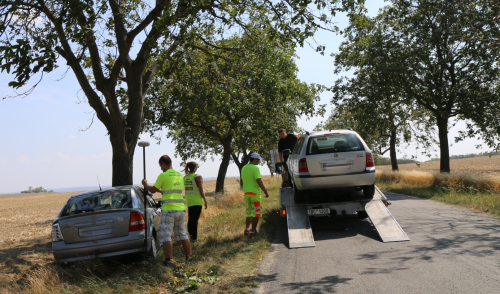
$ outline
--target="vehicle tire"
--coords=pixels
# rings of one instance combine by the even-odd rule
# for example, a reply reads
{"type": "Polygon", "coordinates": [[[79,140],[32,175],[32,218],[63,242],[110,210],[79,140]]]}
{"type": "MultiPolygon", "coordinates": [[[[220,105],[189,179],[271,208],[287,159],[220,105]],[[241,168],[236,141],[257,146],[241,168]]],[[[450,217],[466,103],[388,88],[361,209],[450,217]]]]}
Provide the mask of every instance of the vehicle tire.
{"type": "Polygon", "coordinates": [[[368,218],[368,215],[366,211],[357,211],[358,217],[363,218],[363,219],[368,218]]]}
{"type": "Polygon", "coordinates": [[[375,193],[375,186],[373,183],[372,185],[364,186],[363,185],[363,189],[364,197],[367,198],[373,198],[373,197],[375,193]]]}
{"type": "Polygon", "coordinates": [[[156,259],[157,252],[158,250],[157,246],[156,237],[154,231],[153,232],[153,238],[151,240],[150,249],[146,256],[151,258],[156,259]]]}
{"type": "Polygon", "coordinates": [[[305,200],[305,196],[303,191],[298,190],[294,182],[293,187],[293,195],[295,203],[303,203],[305,200]]]}

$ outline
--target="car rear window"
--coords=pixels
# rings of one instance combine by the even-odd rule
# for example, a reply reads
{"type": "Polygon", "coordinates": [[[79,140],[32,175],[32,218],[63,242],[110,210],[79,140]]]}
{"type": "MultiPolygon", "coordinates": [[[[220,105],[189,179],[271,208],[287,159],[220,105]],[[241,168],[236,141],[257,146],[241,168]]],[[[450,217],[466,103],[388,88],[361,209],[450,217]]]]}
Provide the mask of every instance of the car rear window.
{"type": "Polygon", "coordinates": [[[132,202],[130,190],[112,190],[110,191],[105,191],[91,192],[75,197],[69,199],[66,205],[63,209],[62,216],[65,216],[96,211],[103,210],[107,210],[123,208],[132,208],[132,202]]]}
{"type": "Polygon", "coordinates": [[[330,135],[325,135],[313,137],[310,138],[308,142],[306,155],[322,154],[329,153],[334,153],[354,151],[360,151],[364,150],[364,146],[359,139],[355,134],[328,134],[330,135]]]}

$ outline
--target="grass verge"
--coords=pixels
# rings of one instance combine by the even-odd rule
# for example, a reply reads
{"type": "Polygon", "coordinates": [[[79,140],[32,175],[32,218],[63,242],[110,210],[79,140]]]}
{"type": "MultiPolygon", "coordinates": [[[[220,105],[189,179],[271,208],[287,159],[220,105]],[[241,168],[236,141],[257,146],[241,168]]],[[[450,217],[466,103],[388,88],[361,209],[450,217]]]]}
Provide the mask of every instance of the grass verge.
{"type": "Polygon", "coordinates": [[[242,192],[235,188],[224,195],[211,195],[207,200],[210,209],[204,211],[200,220],[199,235],[202,240],[194,244],[193,249],[196,262],[188,264],[183,263],[182,247],[178,244],[174,244],[174,257],[178,262],[177,268],[173,270],[161,266],[164,254],[160,251],[156,259],[144,259],[139,255],[135,255],[109,259],[80,261],[63,265],[58,265],[50,261],[50,241],[45,247],[48,252],[38,254],[47,255],[38,262],[34,259],[28,260],[18,256],[6,259],[2,267],[10,272],[9,278],[0,278],[0,293],[177,293],[194,292],[209,293],[247,293],[249,289],[257,285],[254,279],[257,273],[257,265],[271,246],[271,241],[276,231],[280,217],[276,212],[278,208],[278,195],[279,181],[277,177],[264,179],[270,194],[270,198],[263,198],[263,214],[259,224],[260,236],[250,238],[243,235],[245,211],[242,192]]]}
{"type": "Polygon", "coordinates": [[[437,174],[415,171],[413,172],[377,172],[376,185],[381,189],[398,193],[415,196],[440,202],[452,205],[456,205],[477,211],[487,213],[496,218],[500,219],[500,179],[497,177],[483,177],[478,175],[466,174],[437,174]]]}

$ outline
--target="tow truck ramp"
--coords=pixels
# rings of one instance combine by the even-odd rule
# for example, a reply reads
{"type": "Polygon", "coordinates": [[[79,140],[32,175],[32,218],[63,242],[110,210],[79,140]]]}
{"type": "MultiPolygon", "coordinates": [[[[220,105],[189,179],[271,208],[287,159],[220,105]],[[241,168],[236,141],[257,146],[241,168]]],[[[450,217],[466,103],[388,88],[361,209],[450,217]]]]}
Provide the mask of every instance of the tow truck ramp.
{"type": "Polygon", "coordinates": [[[383,200],[385,197],[378,187],[376,188],[374,199],[370,201],[365,205],[365,209],[372,223],[375,227],[377,231],[383,242],[390,242],[409,241],[409,238],[384,204],[383,200]]]}
{"type": "MultiPolygon", "coordinates": [[[[353,194],[353,201],[349,203],[327,204],[322,204],[326,207],[341,207],[341,209],[346,209],[351,206],[352,209],[360,209],[359,205],[365,205],[365,210],[383,242],[388,242],[409,241],[409,238],[386,207],[387,200],[384,194],[377,187],[373,199],[362,199],[362,193],[353,194]]],[[[295,203],[293,196],[293,188],[280,188],[280,198],[281,214],[287,218],[287,225],[289,241],[289,248],[315,247],[314,237],[309,219],[308,209],[308,205],[295,203]]],[[[316,207],[319,205],[315,204],[310,206],[316,207]]]]}
{"type": "Polygon", "coordinates": [[[289,241],[289,248],[315,247],[315,244],[313,235],[306,206],[302,205],[296,205],[294,201],[292,188],[280,188],[280,202],[283,208],[285,206],[289,241]]]}

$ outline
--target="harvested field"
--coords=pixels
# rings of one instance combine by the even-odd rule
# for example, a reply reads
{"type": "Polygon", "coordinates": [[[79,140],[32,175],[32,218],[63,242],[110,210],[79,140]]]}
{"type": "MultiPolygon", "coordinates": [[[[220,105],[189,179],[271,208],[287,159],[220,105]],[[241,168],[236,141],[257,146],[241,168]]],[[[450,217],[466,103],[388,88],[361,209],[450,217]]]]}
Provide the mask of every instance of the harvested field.
{"type": "MultiPolygon", "coordinates": [[[[99,272],[103,268],[107,269],[106,275],[112,275],[114,268],[93,261],[77,263],[77,267],[66,268],[55,266],[51,248],[51,223],[69,197],[78,192],[66,193],[26,194],[5,194],[12,196],[0,198],[0,220],[2,224],[0,228],[0,280],[0,293],[54,293],[58,292],[73,293],[90,293],[94,292],[93,286],[102,287],[105,282],[91,286],[91,280],[84,280],[93,278],[95,267],[99,272]]],[[[219,219],[219,215],[227,213],[228,208],[233,207],[243,202],[242,193],[239,189],[239,183],[237,178],[230,178],[225,181],[225,194],[221,197],[213,192],[215,188],[215,181],[207,181],[204,186],[207,196],[208,209],[202,211],[200,233],[210,235],[225,237],[226,234],[240,234],[240,227],[232,227],[228,230],[215,230],[208,220],[219,219]]],[[[99,288],[102,293],[112,293],[124,292],[133,293],[127,290],[137,291],[138,285],[131,283],[125,286],[114,285],[116,281],[112,280],[110,288],[99,288]]],[[[220,263],[220,261],[211,259],[201,263],[203,267],[209,268],[213,264],[220,263]]],[[[266,186],[276,182],[277,177],[272,179],[268,176],[263,176],[266,186]]],[[[218,282],[218,286],[223,286],[231,280],[218,282]]],[[[171,276],[160,276],[166,281],[171,280],[171,276]]],[[[161,199],[161,193],[155,193],[154,198],[161,199]]],[[[209,256],[204,251],[200,256],[209,256]]],[[[230,274],[225,279],[234,278],[230,274]]],[[[238,219],[242,219],[238,213],[238,219]]]]}
{"type": "MultiPolygon", "coordinates": [[[[470,158],[450,160],[451,173],[466,173],[479,174],[485,176],[496,175],[500,175],[500,155],[496,155],[491,157],[485,156],[470,158]]],[[[400,164],[399,167],[400,171],[417,171],[433,173],[439,173],[440,163],[439,161],[432,161],[430,162],[425,162],[419,163],[420,167],[416,163],[406,164],[400,164]]],[[[390,165],[384,166],[377,166],[376,169],[382,171],[391,171],[392,169],[390,165]]]]}

